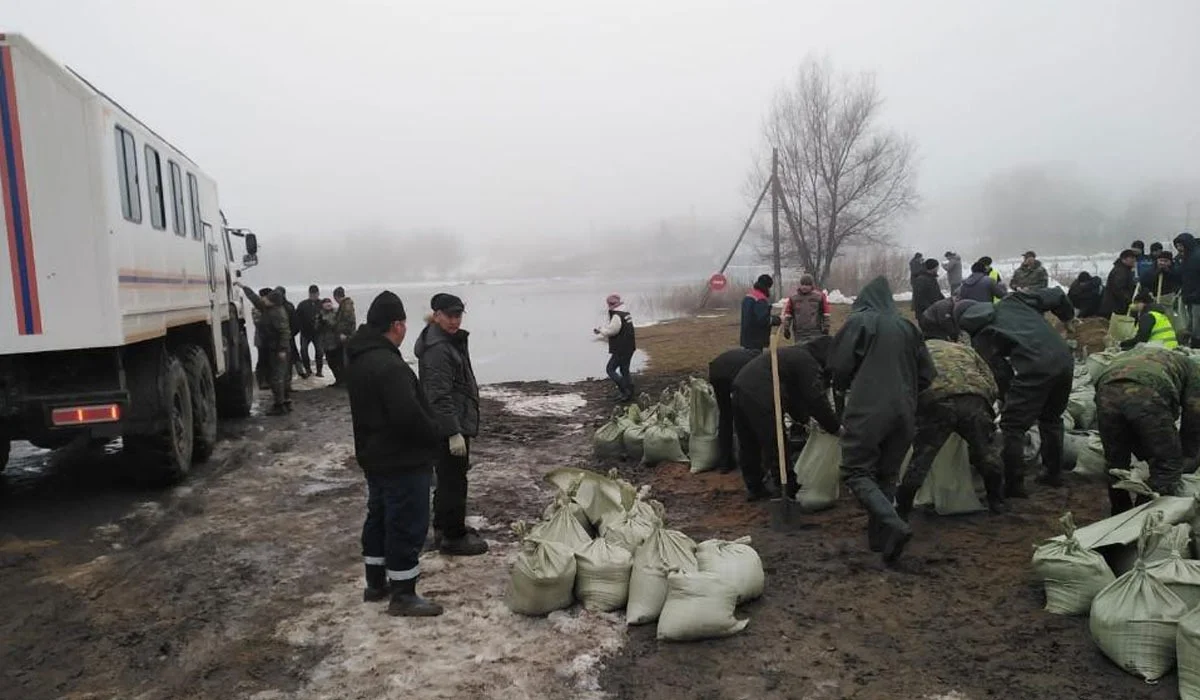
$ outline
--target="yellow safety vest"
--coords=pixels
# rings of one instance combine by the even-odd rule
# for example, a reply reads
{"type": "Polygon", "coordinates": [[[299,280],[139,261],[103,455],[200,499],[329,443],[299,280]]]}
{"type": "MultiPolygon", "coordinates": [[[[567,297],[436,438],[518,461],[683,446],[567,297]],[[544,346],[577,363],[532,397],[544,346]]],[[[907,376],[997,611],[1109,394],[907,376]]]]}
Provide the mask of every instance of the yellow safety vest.
{"type": "MultiPolygon", "coordinates": [[[[999,283],[1001,278],[999,272],[994,269],[989,269],[988,275],[994,282],[999,283]]],[[[1002,298],[994,295],[991,302],[994,304],[998,303],[1002,298]]]]}
{"type": "Polygon", "coordinates": [[[1152,311],[1150,313],[1155,322],[1148,342],[1163,346],[1168,349],[1173,349],[1178,347],[1177,335],[1173,325],[1168,316],[1160,312],[1152,311]]]}

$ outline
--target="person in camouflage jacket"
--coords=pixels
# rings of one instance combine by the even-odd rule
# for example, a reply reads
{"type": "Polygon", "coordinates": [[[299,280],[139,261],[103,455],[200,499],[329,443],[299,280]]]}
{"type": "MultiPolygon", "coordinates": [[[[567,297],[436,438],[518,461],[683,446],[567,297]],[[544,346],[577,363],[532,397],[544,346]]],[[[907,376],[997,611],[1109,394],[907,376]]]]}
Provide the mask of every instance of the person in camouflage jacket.
{"type": "MultiPolygon", "coordinates": [[[[1200,366],[1183,353],[1150,346],[1142,346],[1119,355],[1095,378],[1098,424],[1108,469],[1129,469],[1132,455],[1146,460],[1150,466],[1150,488],[1161,495],[1174,495],[1179,492],[1182,472],[1194,470],[1200,453],[1200,366]],[[1174,427],[1179,418],[1180,428],[1174,427]]],[[[1109,487],[1113,515],[1133,507],[1130,493],[1109,487]]]]}
{"type": "Polygon", "coordinates": [[[353,299],[347,296],[343,287],[337,287],[334,291],[334,298],[337,303],[337,308],[330,319],[325,315],[327,328],[322,334],[328,344],[325,347],[326,359],[334,375],[335,381],[333,386],[342,387],[347,354],[344,346],[354,334],[357,328],[356,310],[353,299]]]}
{"type": "Polygon", "coordinates": [[[252,290],[239,284],[247,299],[260,314],[259,327],[263,333],[259,345],[260,358],[266,361],[266,370],[273,397],[273,405],[267,415],[282,415],[291,411],[291,333],[289,320],[283,297],[279,290],[273,290],[265,300],[252,290]]]}
{"type": "Polygon", "coordinates": [[[990,367],[977,352],[967,345],[935,339],[925,342],[936,369],[936,376],[929,388],[918,395],[917,430],[913,445],[913,458],[896,493],[897,513],[907,520],[915,496],[925,480],[939,451],[952,434],[957,433],[966,441],[971,463],[983,477],[990,509],[997,514],[1005,510],[1003,491],[1003,470],[997,442],[993,408],[999,391],[990,367]]]}

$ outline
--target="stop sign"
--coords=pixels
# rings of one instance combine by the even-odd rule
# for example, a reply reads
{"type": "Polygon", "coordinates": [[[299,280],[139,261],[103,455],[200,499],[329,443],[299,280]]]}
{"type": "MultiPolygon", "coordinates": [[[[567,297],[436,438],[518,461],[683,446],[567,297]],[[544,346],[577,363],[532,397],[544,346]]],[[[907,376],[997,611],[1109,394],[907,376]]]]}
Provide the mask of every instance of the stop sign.
{"type": "Polygon", "coordinates": [[[723,290],[727,287],[728,281],[726,277],[723,274],[717,273],[710,277],[710,279],[708,283],[710,290],[719,292],[723,290]]]}

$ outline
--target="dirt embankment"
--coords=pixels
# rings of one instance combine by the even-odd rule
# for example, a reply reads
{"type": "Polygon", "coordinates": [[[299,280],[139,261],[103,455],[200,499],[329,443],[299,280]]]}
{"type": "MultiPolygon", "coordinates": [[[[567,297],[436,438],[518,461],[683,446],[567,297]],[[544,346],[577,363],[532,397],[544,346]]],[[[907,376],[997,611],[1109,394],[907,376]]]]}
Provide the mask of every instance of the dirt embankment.
{"type": "MultiPolygon", "coordinates": [[[[1077,482],[1060,491],[1038,490],[1010,516],[914,517],[915,539],[898,569],[886,569],[865,549],[863,514],[849,498],[789,534],[771,532],[764,505],[745,503],[739,475],[690,475],[680,464],[650,468],[592,459],[590,433],[612,410],[607,384],[591,382],[566,387],[540,383],[498,387],[484,401],[484,433],[476,443],[470,509],[494,552],[478,559],[449,559],[427,552],[423,589],[449,608],[444,618],[399,621],[362,602],[358,542],[364,497],[361,474],[354,465],[346,395],[325,387],[299,393],[296,413],[284,419],[255,418],[228,426],[217,454],[184,485],[166,492],[146,491],[111,479],[112,458],[53,458],[4,481],[9,488],[0,501],[0,696],[4,698],[433,698],[744,698],[1076,698],[1174,697],[1173,677],[1151,688],[1109,664],[1087,637],[1086,621],[1046,615],[1028,566],[1032,543],[1054,532],[1056,517],[1067,508],[1083,523],[1101,517],[1107,505],[1102,488],[1077,482]],[[652,626],[625,630],[622,615],[593,615],[576,609],[539,620],[513,616],[502,604],[508,564],[516,549],[507,524],[539,516],[551,493],[540,477],[559,466],[617,469],[636,483],[649,483],[666,506],[670,523],[697,538],[751,535],[769,573],[765,597],[739,611],[752,619],[747,631],[735,638],[694,644],[659,644],[652,626]]],[[[648,327],[638,335],[652,362],[639,387],[652,393],[706,367],[709,360],[736,341],[736,317],[730,315],[648,327]]]]}

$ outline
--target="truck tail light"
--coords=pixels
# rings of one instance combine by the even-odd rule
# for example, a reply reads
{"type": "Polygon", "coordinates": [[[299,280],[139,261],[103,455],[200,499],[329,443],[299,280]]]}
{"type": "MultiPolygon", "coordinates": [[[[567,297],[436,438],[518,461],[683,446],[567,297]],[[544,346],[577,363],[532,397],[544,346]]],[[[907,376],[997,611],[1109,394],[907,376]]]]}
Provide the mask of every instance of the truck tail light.
{"type": "Polygon", "coordinates": [[[54,409],[51,414],[51,422],[56,427],[60,427],[117,422],[121,417],[121,409],[119,404],[99,405],[62,408],[54,409]]]}

